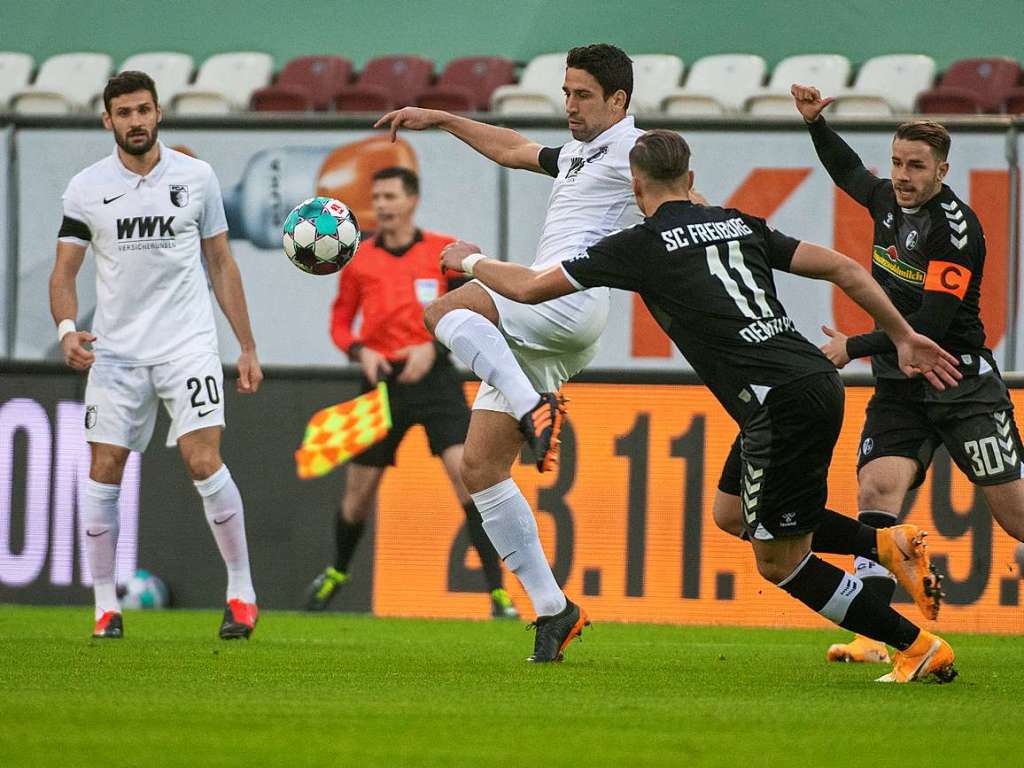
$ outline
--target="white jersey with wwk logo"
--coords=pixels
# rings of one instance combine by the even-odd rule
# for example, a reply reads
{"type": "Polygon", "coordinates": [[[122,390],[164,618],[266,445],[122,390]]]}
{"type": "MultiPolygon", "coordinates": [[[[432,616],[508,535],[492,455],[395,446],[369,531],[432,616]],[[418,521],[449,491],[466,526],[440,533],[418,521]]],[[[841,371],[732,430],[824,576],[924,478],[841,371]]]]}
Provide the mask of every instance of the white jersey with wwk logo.
{"type": "Polygon", "coordinates": [[[201,240],[225,232],[227,227],[219,183],[210,165],[160,144],[160,161],[147,176],[139,176],[125,167],[116,152],[80,172],[71,180],[63,196],[64,219],[58,239],[91,247],[96,261],[96,311],[92,329],[97,362],[118,365],[153,365],[197,352],[217,352],[217,338],[209,287],[202,261],[201,240]]]}

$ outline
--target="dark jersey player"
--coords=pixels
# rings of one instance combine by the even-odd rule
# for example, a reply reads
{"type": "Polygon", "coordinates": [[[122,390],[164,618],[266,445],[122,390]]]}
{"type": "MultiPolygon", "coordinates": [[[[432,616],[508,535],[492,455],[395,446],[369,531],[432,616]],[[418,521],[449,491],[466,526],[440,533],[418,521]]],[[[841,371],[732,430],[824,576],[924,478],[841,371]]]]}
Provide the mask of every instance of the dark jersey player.
{"type": "MultiPolygon", "coordinates": [[[[827,125],[820,111],[831,102],[812,87],[793,85],[795,104],[806,122],[819,158],[837,185],[867,209],[874,222],[872,275],[912,327],[957,356],[964,376],[959,387],[940,393],[904,376],[897,367],[891,343],[878,331],[848,338],[834,331],[824,351],[840,369],[851,359],[870,356],[877,386],[868,407],[858,457],[858,507],[861,521],[880,527],[894,525],[908,492],[922,483],[936,448],[944,444],[956,464],[982,492],[998,524],[1017,540],[1024,539],[1024,452],[1013,415],[1012,401],[989,349],[979,311],[986,249],[983,232],[975,213],[943,181],[948,169],[949,135],[942,125],[927,120],[899,125],[892,143],[891,179],[880,179],[870,174],[854,151],[827,125]]],[[[831,660],[860,661],[886,660],[886,648],[857,637],[852,642],[834,645],[827,654],[831,660]]],[[[868,586],[891,600],[894,581],[871,560],[859,560],[856,569],[868,586]]]]}
{"type": "Polygon", "coordinates": [[[933,674],[945,680],[952,677],[953,652],[946,642],[909,622],[854,578],[815,556],[814,551],[870,555],[893,567],[921,604],[929,602],[924,586],[930,563],[915,525],[877,530],[825,508],[828,466],[843,419],[843,387],[831,362],[797,332],[777,297],[771,270],[778,269],[833,281],[867,310],[896,342],[902,371],[925,374],[936,387],[956,383],[952,357],[912,330],[863,268],[838,253],[790,238],[738,210],[694,205],[688,198],[692,184],[687,143],[675,132],[655,129],[640,136],[630,154],[634,194],[646,218],[642,224],[602,239],[575,259],[539,272],[486,258],[464,242],[446,248],[443,266],[468,272],[494,290],[519,302],[538,302],[599,285],[637,291],[660,324],[741,429],[741,470],[746,488],[742,517],[761,575],[836,624],[896,645],[901,651],[886,681],[904,682],[933,674]]]}

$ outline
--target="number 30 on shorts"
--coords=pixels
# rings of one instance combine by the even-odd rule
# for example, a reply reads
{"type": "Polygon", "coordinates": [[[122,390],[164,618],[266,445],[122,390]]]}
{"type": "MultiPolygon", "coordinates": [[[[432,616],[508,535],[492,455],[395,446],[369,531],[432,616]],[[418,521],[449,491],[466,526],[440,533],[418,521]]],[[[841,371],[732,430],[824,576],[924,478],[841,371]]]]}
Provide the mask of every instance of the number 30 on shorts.
{"type": "Polygon", "coordinates": [[[191,395],[190,403],[193,408],[201,408],[209,404],[214,405],[218,405],[221,399],[217,381],[213,376],[206,376],[204,380],[201,380],[197,377],[191,377],[187,379],[186,386],[191,395]]]}

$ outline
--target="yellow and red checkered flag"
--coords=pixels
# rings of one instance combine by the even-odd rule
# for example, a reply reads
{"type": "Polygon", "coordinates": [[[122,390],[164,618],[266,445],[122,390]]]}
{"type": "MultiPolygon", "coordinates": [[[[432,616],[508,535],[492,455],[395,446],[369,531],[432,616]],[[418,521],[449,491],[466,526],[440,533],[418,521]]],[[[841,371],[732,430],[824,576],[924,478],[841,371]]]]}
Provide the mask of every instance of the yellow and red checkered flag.
{"type": "Polygon", "coordinates": [[[364,394],[352,400],[326,408],[316,413],[308,422],[301,447],[295,453],[297,476],[302,479],[321,477],[384,438],[392,425],[387,386],[382,381],[375,390],[364,394]]]}

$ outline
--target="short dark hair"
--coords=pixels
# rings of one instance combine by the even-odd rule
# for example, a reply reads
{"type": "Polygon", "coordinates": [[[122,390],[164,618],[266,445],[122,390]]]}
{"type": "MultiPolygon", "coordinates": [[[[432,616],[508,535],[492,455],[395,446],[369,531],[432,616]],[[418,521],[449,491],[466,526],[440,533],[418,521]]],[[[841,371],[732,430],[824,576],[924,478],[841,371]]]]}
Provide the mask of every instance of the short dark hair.
{"type": "Polygon", "coordinates": [[[419,194],[420,188],[419,179],[416,173],[407,167],[395,166],[379,170],[372,177],[373,182],[395,178],[400,179],[405,192],[410,196],[419,194]]]}
{"type": "Polygon", "coordinates": [[[153,98],[154,105],[159,106],[155,82],[149,75],[143,72],[130,70],[118,73],[109,79],[103,91],[103,98],[105,109],[109,114],[112,98],[143,90],[149,91],[153,98]]]}
{"type": "Polygon", "coordinates": [[[625,107],[628,108],[633,90],[633,76],[632,61],[624,51],[610,44],[601,43],[572,48],[568,53],[566,61],[567,67],[581,69],[593,76],[601,86],[605,101],[618,90],[623,90],[626,95],[625,107]]]}
{"type": "Polygon", "coordinates": [[[665,129],[654,129],[645,132],[637,139],[629,154],[630,165],[651,180],[659,183],[672,184],[688,175],[691,152],[686,140],[676,132],[665,129]]]}
{"type": "Polygon", "coordinates": [[[922,141],[930,146],[941,161],[946,161],[951,145],[951,138],[945,127],[937,122],[929,120],[919,120],[902,123],[898,126],[894,135],[894,139],[901,139],[911,141],[922,141]]]}

